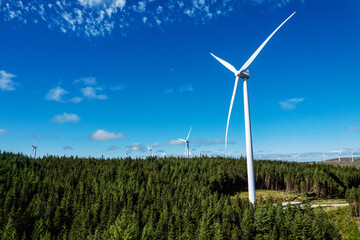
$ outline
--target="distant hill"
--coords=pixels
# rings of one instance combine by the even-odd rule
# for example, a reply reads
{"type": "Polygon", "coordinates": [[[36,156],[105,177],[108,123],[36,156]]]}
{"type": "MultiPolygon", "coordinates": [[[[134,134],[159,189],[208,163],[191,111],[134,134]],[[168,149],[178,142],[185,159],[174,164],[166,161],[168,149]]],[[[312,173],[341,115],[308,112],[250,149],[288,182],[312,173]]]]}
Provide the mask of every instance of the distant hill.
{"type": "Polygon", "coordinates": [[[326,160],[325,163],[340,165],[349,166],[360,166],[360,157],[354,157],[354,162],[352,162],[352,158],[350,157],[342,157],[344,158],[340,158],[340,163],[338,158],[334,158],[326,160]]]}

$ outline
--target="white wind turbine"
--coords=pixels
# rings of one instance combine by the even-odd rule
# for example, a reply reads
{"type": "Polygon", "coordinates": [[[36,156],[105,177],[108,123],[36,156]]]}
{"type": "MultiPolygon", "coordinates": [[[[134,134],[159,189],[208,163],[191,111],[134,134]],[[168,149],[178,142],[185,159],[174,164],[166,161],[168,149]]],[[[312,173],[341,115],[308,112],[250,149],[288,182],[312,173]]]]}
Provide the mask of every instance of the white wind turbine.
{"type": "Polygon", "coordinates": [[[224,151],[225,158],[228,158],[232,152],[233,151],[231,151],[227,153],[225,152],[224,151]]]}
{"type": "Polygon", "coordinates": [[[148,149],[150,153],[150,156],[153,157],[152,148],[151,146],[147,146],[148,149]]]}
{"type": "Polygon", "coordinates": [[[325,163],[326,159],[326,153],[324,151],[323,156],[323,160],[325,163]]]}
{"type": "Polygon", "coordinates": [[[296,155],[291,155],[294,159],[297,163],[300,158],[300,155],[302,154],[298,154],[296,155]]]}
{"type": "Polygon", "coordinates": [[[190,144],[189,138],[192,128],[193,127],[191,127],[186,139],[181,139],[179,138],[177,139],[185,143],[185,154],[188,159],[190,154],[189,146],[189,142],[190,144]]]}
{"type": "Polygon", "coordinates": [[[338,156],[338,161],[341,162],[341,156],[340,158],[341,154],[345,151],[343,150],[338,150],[340,151],[335,151],[335,152],[338,156]]]}
{"type": "Polygon", "coordinates": [[[238,70],[227,62],[217,57],[211,53],[211,55],[232,72],[234,73],[236,78],[231,101],[230,106],[227,123],[225,141],[225,148],[227,144],[228,127],[234,100],[239,80],[241,77],[243,80],[244,108],[245,122],[246,144],[247,167],[249,196],[249,201],[254,204],[255,202],[255,182],[253,162],[252,139],[251,133],[251,129],[249,107],[248,96],[247,81],[250,77],[248,68],[263,48],[272,37],[295,13],[295,12],[287,18],[262,44],[253,54],[239,70],[238,70]]]}
{"type": "Polygon", "coordinates": [[[36,154],[37,148],[36,144],[34,144],[32,145],[33,149],[34,158],[36,158],[36,154]]]}

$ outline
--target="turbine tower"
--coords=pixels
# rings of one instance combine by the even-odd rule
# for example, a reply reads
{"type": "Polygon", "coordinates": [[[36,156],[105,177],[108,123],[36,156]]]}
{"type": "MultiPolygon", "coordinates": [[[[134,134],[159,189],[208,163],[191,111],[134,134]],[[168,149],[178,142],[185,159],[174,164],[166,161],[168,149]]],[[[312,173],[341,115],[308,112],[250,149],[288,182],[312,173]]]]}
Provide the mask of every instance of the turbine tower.
{"type": "Polygon", "coordinates": [[[324,151],[323,156],[323,160],[325,163],[326,159],[326,153],[324,151]]]}
{"type": "Polygon", "coordinates": [[[33,149],[34,158],[36,158],[36,154],[37,148],[36,144],[34,144],[32,145],[33,149]]]}
{"type": "Polygon", "coordinates": [[[351,153],[352,162],[354,162],[354,150],[352,150],[351,153]]]}
{"type": "Polygon", "coordinates": [[[226,149],[229,123],[230,118],[235,97],[238,84],[240,78],[243,79],[244,108],[245,124],[246,146],[247,165],[248,181],[249,197],[249,201],[254,204],[255,202],[255,182],[253,162],[252,138],[251,133],[250,113],[249,108],[248,96],[247,81],[250,77],[248,68],[263,48],[272,37],[295,13],[295,12],[287,18],[261,45],[245,63],[239,70],[235,70],[237,69],[229,63],[217,57],[211,53],[212,56],[228,69],[235,74],[235,83],[231,100],[228,116],[226,129],[225,144],[226,149]]]}
{"type": "Polygon", "coordinates": [[[189,139],[189,138],[192,128],[193,127],[191,127],[186,139],[181,139],[179,138],[177,139],[185,143],[185,155],[188,159],[189,157],[190,153],[189,146],[189,142],[190,144],[189,139]]]}

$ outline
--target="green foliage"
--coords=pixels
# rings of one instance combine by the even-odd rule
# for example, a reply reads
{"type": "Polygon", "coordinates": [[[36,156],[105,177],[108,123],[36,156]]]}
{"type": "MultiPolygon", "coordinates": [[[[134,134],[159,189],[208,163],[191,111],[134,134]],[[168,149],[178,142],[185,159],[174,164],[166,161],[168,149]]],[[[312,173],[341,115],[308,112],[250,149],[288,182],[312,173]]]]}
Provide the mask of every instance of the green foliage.
{"type": "Polygon", "coordinates": [[[341,208],[331,209],[327,211],[327,215],[328,215],[330,220],[334,223],[342,237],[342,239],[347,240],[360,240],[360,231],[354,219],[352,219],[349,215],[349,207],[343,207],[341,208]]]}
{"type": "MultiPolygon", "coordinates": [[[[159,159],[155,158],[141,159],[103,159],[49,156],[39,159],[32,159],[23,155],[1,152],[0,160],[0,239],[7,239],[145,239],[316,239],[338,239],[339,234],[326,215],[309,208],[288,207],[284,208],[271,202],[252,205],[246,200],[229,197],[234,193],[247,189],[246,163],[244,159],[209,158],[205,157],[189,159],[173,158],[159,159]]],[[[255,161],[256,188],[299,192],[312,192],[319,196],[344,196],[346,189],[359,185],[360,179],[359,169],[319,164],[307,164],[271,161],[255,161]]]]}

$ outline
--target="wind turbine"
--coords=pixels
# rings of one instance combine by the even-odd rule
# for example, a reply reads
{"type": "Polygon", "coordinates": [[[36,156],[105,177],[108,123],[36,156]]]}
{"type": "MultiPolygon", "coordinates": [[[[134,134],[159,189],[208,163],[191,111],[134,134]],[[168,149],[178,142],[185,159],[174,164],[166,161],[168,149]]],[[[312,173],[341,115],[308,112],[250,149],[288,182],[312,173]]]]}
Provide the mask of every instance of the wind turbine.
{"type": "Polygon", "coordinates": [[[351,153],[352,162],[354,162],[354,150],[352,150],[351,153]]]}
{"type": "Polygon", "coordinates": [[[324,151],[323,156],[323,160],[325,163],[326,159],[326,153],[324,151]]]}
{"type": "Polygon", "coordinates": [[[298,154],[296,155],[291,155],[294,159],[297,163],[300,158],[300,155],[302,154],[298,154]]]}
{"type": "Polygon", "coordinates": [[[150,156],[153,157],[152,148],[151,146],[147,146],[148,149],[150,153],[150,156]]]}
{"type": "Polygon", "coordinates": [[[233,152],[231,151],[227,153],[225,152],[224,151],[225,157],[226,159],[227,157],[228,159],[229,155],[233,152]]]}
{"type": "Polygon", "coordinates": [[[36,154],[37,148],[36,144],[34,144],[32,145],[33,149],[34,158],[36,158],[36,154]]]}
{"type": "Polygon", "coordinates": [[[341,154],[345,151],[343,150],[339,150],[341,151],[336,151],[336,153],[338,156],[338,161],[341,162],[341,157],[340,159],[341,154]]]}
{"type": "Polygon", "coordinates": [[[249,107],[248,96],[247,81],[250,77],[248,68],[263,48],[272,37],[295,13],[295,12],[287,18],[261,45],[245,63],[239,70],[235,70],[237,69],[229,63],[217,57],[211,53],[212,56],[228,69],[235,74],[235,83],[232,96],[229,110],[226,130],[225,143],[225,148],[227,144],[227,139],[229,123],[230,118],[234,101],[239,80],[241,77],[243,80],[244,108],[245,122],[246,144],[247,167],[249,196],[249,201],[254,204],[255,202],[255,182],[253,162],[252,138],[251,133],[251,128],[249,107]]]}
{"type": "Polygon", "coordinates": [[[186,139],[181,139],[179,138],[177,139],[185,143],[185,154],[188,159],[190,154],[189,145],[189,138],[192,128],[193,127],[191,127],[186,139]]]}

